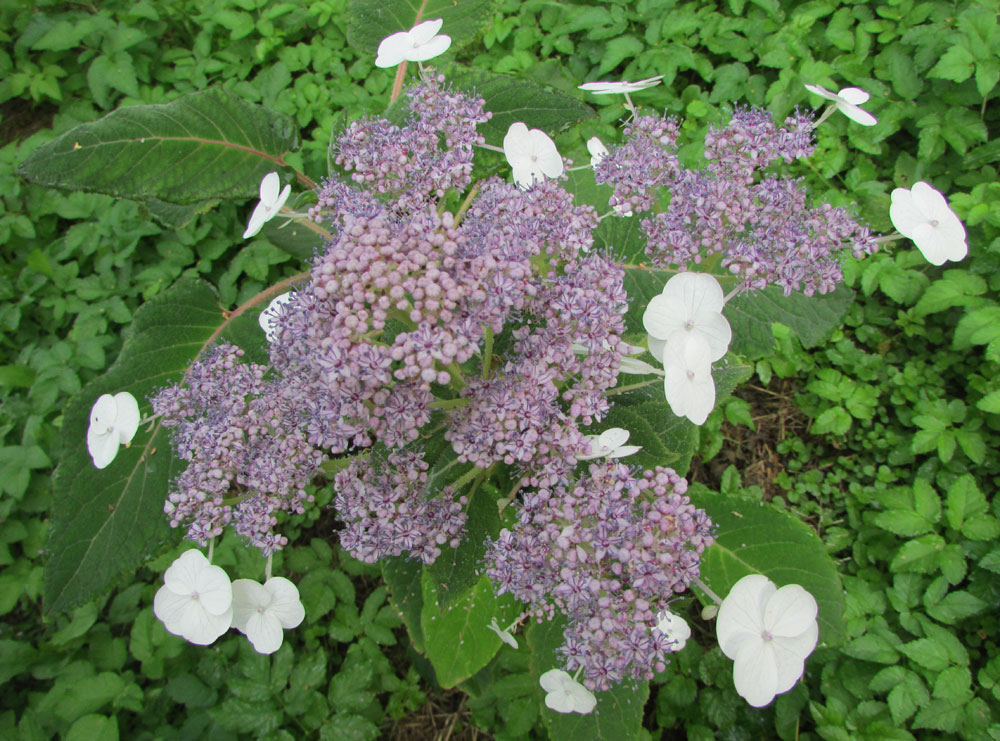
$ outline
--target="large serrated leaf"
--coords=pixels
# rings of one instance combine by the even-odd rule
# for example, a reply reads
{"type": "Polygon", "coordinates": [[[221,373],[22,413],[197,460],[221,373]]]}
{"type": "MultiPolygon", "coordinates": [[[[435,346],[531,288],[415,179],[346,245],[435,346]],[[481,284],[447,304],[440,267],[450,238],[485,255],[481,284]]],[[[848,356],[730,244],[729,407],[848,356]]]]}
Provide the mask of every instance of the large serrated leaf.
{"type": "MultiPolygon", "coordinates": [[[[624,682],[607,691],[595,693],[597,705],[594,711],[585,715],[575,713],[561,714],[544,707],[545,692],[536,684],[538,698],[542,708],[543,719],[552,741],[575,741],[582,738],[591,741],[630,741],[638,737],[642,724],[644,707],[649,694],[648,682],[624,682]]],[[[548,670],[562,668],[562,661],[557,657],[556,650],[562,643],[566,620],[561,617],[556,620],[530,626],[527,632],[527,640],[531,653],[531,669],[537,680],[548,670]]]]}
{"type": "Polygon", "coordinates": [[[347,37],[350,45],[363,56],[374,57],[382,40],[386,37],[397,32],[410,30],[418,21],[418,11],[421,21],[442,19],[443,23],[440,33],[451,37],[453,46],[462,44],[474,38],[492,19],[500,0],[351,0],[347,8],[347,37]]]}
{"type": "Polygon", "coordinates": [[[162,201],[174,204],[200,204],[212,200],[250,197],[256,194],[261,178],[268,172],[287,165],[282,156],[299,146],[299,136],[292,120],[285,115],[253,105],[218,87],[185,95],[167,104],[139,105],[119,109],[96,121],[82,124],[34,151],[19,168],[20,175],[44,185],[100,193],[143,201],[162,201]]]}
{"type": "Polygon", "coordinates": [[[236,315],[223,312],[213,287],[201,281],[183,281],[144,305],[136,313],[118,360],[107,373],[91,383],[67,405],[62,428],[62,457],[54,475],[52,523],[47,549],[49,556],[45,569],[43,596],[46,614],[74,607],[108,588],[119,578],[137,567],[163,544],[169,531],[163,508],[170,483],[186,464],[173,458],[167,433],[158,422],[141,426],[129,448],[121,448],[112,464],[101,471],[95,468],[85,446],[91,406],[101,394],[128,391],[138,399],[141,415],[150,414],[149,395],[180,378],[195,357],[220,336],[245,347],[264,344],[253,312],[242,314],[234,326],[236,315]]]}
{"type": "Polygon", "coordinates": [[[811,528],[796,518],[769,505],[742,497],[716,494],[692,487],[688,493],[693,503],[707,512],[717,527],[716,542],[703,553],[701,561],[701,576],[718,595],[724,597],[739,579],[751,573],[763,574],[780,587],[789,584],[799,584],[813,595],[819,605],[819,641],[828,646],[836,646],[844,641],[844,592],[835,564],[828,554],[821,540],[811,528]]]}
{"type": "Polygon", "coordinates": [[[444,547],[440,556],[426,568],[428,574],[435,582],[438,596],[443,605],[448,605],[470,587],[478,581],[486,548],[486,539],[497,537],[500,527],[500,519],[495,500],[480,487],[473,495],[467,506],[466,534],[458,548],[444,547]]]}

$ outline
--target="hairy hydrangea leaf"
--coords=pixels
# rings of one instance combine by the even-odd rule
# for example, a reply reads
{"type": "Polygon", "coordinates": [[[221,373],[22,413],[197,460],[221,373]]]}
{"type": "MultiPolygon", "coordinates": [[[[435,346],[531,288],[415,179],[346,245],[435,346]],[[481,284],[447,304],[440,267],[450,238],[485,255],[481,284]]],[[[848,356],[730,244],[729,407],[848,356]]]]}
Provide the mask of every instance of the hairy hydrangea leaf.
{"type": "MultiPolygon", "coordinates": [[[[262,176],[286,164],[282,156],[300,145],[299,135],[288,116],[249,104],[220,87],[192,93],[166,104],[140,105],[119,109],[94,122],[80,125],[34,151],[19,168],[19,173],[32,181],[47,185],[146,201],[159,216],[164,209],[156,201],[203,206],[205,201],[216,199],[242,199],[256,195],[262,176]]],[[[172,212],[171,221],[184,220],[172,212]]]]}
{"type": "Polygon", "coordinates": [[[498,0],[382,0],[375,2],[364,0],[350,0],[347,9],[347,36],[349,44],[363,57],[371,56],[373,60],[380,43],[387,36],[402,31],[408,31],[419,22],[442,18],[443,24],[440,33],[451,37],[453,46],[464,43],[474,38],[491,20],[498,5],[498,0]]]}

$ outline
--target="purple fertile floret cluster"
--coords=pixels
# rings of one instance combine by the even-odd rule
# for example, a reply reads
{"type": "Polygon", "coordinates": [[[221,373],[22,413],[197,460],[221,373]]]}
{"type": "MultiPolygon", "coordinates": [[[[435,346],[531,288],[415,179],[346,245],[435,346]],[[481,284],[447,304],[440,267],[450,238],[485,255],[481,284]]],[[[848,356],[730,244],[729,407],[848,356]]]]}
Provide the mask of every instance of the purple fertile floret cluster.
{"type": "Polygon", "coordinates": [[[824,204],[811,207],[800,181],[778,175],[768,169],[780,160],[787,163],[813,154],[812,118],[797,112],[777,127],[768,112],[756,109],[736,109],[726,127],[710,130],[705,139],[706,166],[699,170],[685,169],[676,160],[676,124],[664,134],[669,121],[642,115],[626,128],[626,140],[595,168],[599,181],[615,186],[611,206],[639,211],[652,208],[654,192],[636,182],[648,170],[651,182],[670,191],[668,208],[641,221],[647,237],[646,254],[657,267],[686,269],[715,254],[746,290],[764,289],[768,284],[780,287],[785,296],[796,290],[808,295],[831,292],[843,278],[838,258],[848,248],[857,258],[877,251],[877,245],[868,228],[859,223],[847,210],[824,204]]]}
{"type": "Polygon", "coordinates": [[[585,686],[599,692],[628,678],[649,679],[664,667],[673,644],[656,629],[656,613],[698,576],[701,552],[713,542],[710,519],[684,496],[688,483],[672,470],[660,467],[637,476],[622,462],[591,463],[588,472],[574,482],[539,488],[524,494],[515,526],[501,531],[497,540],[490,543],[487,555],[487,572],[500,594],[508,592],[527,604],[527,613],[541,620],[552,619],[558,611],[569,619],[560,653],[565,659],[567,672],[582,667],[585,686]]]}
{"type": "Polygon", "coordinates": [[[175,482],[164,508],[173,528],[189,522],[188,537],[203,545],[229,525],[267,555],[285,546],[288,538],[274,533],[277,511],[284,510],[301,514],[312,497],[304,490],[328,456],[308,443],[301,428],[300,403],[296,389],[265,378],[266,366],[241,362],[243,350],[226,344],[215,346],[189,368],[184,384],[162,389],[152,400],[154,413],[162,416],[162,425],[173,430],[173,441],[178,457],[191,462],[175,482]]]}

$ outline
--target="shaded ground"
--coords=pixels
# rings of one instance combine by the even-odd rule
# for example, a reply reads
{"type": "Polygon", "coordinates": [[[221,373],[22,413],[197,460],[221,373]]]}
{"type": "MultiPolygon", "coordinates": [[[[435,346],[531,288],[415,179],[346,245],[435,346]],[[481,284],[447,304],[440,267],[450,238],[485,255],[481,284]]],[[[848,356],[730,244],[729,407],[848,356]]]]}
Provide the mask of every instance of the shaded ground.
{"type": "Polygon", "coordinates": [[[381,740],[386,741],[490,741],[493,737],[472,725],[469,712],[465,707],[467,696],[459,690],[446,690],[436,696],[429,694],[426,704],[418,711],[387,726],[383,726],[381,740]]]}
{"type": "Polygon", "coordinates": [[[20,98],[13,98],[0,105],[0,147],[4,146],[11,142],[26,139],[38,131],[52,127],[54,116],[58,109],[55,105],[45,102],[38,105],[33,105],[20,98]]]}

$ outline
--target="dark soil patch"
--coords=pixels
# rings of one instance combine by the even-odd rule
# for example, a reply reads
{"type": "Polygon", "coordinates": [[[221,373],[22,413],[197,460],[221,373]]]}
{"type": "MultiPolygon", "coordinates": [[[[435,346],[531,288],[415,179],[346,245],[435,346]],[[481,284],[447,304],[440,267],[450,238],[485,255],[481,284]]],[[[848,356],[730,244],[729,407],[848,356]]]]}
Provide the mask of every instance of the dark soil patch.
{"type": "Polygon", "coordinates": [[[744,486],[760,486],[767,502],[783,491],[773,480],[786,469],[777,451],[778,445],[787,438],[807,435],[809,419],[795,403],[795,397],[798,387],[792,379],[775,379],[767,388],[751,384],[742,386],[733,394],[751,404],[751,417],[757,430],[724,422],[722,432],[725,442],[719,454],[708,462],[697,459],[693,461],[687,478],[706,485],[715,490],[719,489],[723,472],[731,465],[735,465],[740,472],[744,486]]]}
{"type": "Polygon", "coordinates": [[[465,693],[456,689],[444,691],[437,695],[429,695],[426,703],[420,710],[383,728],[382,741],[491,741],[494,737],[472,725],[469,711],[465,706],[467,698],[465,693]]]}
{"type": "Polygon", "coordinates": [[[52,126],[55,113],[59,110],[56,105],[46,102],[35,105],[21,98],[14,98],[0,105],[0,146],[4,146],[11,142],[26,139],[38,131],[52,126]]]}

